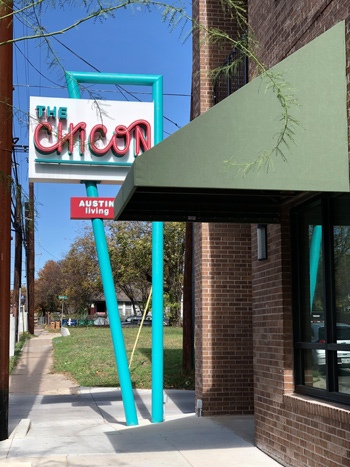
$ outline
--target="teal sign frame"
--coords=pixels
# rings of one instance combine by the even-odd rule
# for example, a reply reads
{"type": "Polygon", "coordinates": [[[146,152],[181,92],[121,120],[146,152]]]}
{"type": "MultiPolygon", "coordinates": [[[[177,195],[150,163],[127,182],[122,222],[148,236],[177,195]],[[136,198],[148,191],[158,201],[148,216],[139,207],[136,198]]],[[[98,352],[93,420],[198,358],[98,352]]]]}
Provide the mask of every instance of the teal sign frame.
{"type": "MultiPolygon", "coordinates": [[[[109,318],[111,331],[127,425],[138,425],[135,403],[132,388],[125,347],[119,315],[118,306],[104,228],[102,219],[92,219],[92,223],[95,239],[103,286],[109,318]]],[[[152,423],[163,422],[163,222],[154,222],[152,226],[152,286],[153,290],[152,311],[152,423]]],[[[70,98],[81,99],[79,83],[151,86],[154,105],[154,145],[158,144],[163,138],[163,80],[161,75],[139,75],[79,72],[67,71],[66,76],[67,86],[70,98]]],[[[85,181],[87,197],[98,197],[97,181],[85,181]]]]}

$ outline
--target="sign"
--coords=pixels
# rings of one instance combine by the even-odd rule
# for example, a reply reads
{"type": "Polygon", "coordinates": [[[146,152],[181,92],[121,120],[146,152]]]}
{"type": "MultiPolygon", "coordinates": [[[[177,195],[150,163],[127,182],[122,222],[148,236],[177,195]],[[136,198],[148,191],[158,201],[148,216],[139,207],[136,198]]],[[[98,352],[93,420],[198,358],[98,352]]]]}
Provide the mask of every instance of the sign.
{"type": "Polygon", "coordinates": [[[96,181],[109,184],[122,184],[134,159],[152,146],[154,138],[153,130],[154,114],[154,102],[133,102],[103,101],[80,99],[70,99],[35,97],[30,97],[29,150],[29,181],[34,182],[46,182],[79,183],[83,181],[96,181]]]}
{"type": "Polygon", "coordinates": [[[68,298],[65,296],[58,296],[58,299],[61,299],[64,300],[68,298]]]}
{"type": "Polygon", "coordinates": [[[90,219],[94,218],[105,219],[114,219],[114,198],[106,198],[98,197],[100,198],[88,197],[71,197],[71,219],[90,219]]]}

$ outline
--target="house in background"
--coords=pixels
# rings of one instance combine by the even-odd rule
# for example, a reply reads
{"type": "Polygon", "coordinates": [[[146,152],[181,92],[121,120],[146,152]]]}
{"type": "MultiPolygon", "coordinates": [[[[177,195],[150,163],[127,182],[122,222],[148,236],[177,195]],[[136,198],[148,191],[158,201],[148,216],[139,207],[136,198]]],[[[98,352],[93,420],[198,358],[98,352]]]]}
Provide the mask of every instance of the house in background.
{"type": "MultiPolygon", "coordinates": [[[[135,313],[131,300],[125,295],[125,293],[118,289],[117,294],[118,308],[120,317],[122,320],[129,316],[134,315],[135,313]]],[[[90,309],[90,314],[93,315],[95,314],[99,316],[105,316],[107,313],[107,309],[104,294],[101,294],[95,298],[92,303],[90,309]]],[[[136,313],[140,311],[136,304],[136,313]]]]}

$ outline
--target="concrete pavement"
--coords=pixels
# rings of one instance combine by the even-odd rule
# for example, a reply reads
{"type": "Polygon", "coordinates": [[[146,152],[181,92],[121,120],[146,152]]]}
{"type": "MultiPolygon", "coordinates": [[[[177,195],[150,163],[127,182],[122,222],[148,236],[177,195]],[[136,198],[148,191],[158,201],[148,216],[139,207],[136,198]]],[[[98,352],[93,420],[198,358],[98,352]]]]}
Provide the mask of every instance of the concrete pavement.
{"type": "Polygon", "coordinates": [[[39,337],[31,339],[26,346],[19,364],[11,377],[10,386],[10,439],[0,442],[0,465],[21,467],[36,466],[47,467],[72,466],[139,466],[210,467],[214,465],[248,467],[276,467],[280,465],[254,446],[254,421],[252,416],[198,417],[194,414],[194,391],[165,390],[168,397],[165,406],[165,422],[158,424],[151,424],[151,390],[134,390],[138,415],[139,427],[126,427],[120,389],[109,388],[84,388],[60,375],[50,373],[52,362],[52,335],[38,330],[39,337]]]}

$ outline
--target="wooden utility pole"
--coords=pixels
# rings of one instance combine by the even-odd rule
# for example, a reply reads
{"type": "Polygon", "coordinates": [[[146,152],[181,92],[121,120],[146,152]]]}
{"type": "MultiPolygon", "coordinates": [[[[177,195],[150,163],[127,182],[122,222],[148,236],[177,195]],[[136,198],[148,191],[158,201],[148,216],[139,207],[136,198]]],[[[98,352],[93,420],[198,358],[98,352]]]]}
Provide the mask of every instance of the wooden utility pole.
{"type": "MultiPolygon", "coordinates": [[[[0,441],[8,439],[8,417],[9,395],[9,333],[10,311],[10,261],[11,239],[11,167],[12,145],[12,45],[8,44],[0,46],[0,62],[1,66],[0,81],[0,194],[0,441]]],[[[12,22],[12,15],[0,20],[0,44],[11,40],[13,35],[12,22]]],[[[0,18],[12,12],[12,1],[0,3],[0,18]]]]}
{"type": "Polygon", "coordinates": [[[26,203],[26,215],[25,213],[26,221],[26,248],[27,270],[27,296],[28,318],[28,330],[30,334],[34,334],[34,259],[35,255],[34,248],[34,185],[31,181],[29,184],[29,203],[26,203]]]}
{"type": "Polygon", "coordinates": [[[18,340],[18,334],[20,310],[19,301],[20,300],[19,291],[21,287],[22,265],[22,213],[21,186],[16,186],[16,200],[15,223],[15,255],[14,278],[13,301],[13,307],[12,307],[14,316],[16,319],[16,329],[15,333],[16,337],[16,343],[18,340]]]}

